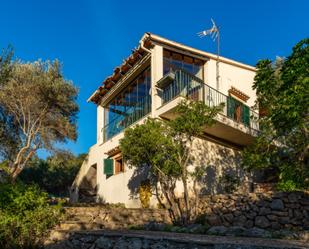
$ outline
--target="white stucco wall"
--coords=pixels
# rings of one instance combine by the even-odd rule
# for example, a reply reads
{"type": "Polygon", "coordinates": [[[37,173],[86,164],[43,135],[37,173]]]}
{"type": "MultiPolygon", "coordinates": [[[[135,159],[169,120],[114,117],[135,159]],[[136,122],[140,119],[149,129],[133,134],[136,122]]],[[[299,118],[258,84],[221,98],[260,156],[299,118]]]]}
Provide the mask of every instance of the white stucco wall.
{"type": "MultiPolygon", "coordinates": [[[[228,91],[232,86],[236,88],[244,93],[250,97],[246,103],[249,107],[253,106],[256,99],[256,94],[252,87],[255,75],[255,72],[238,66],[229,64],[225,62],[220,62],[219,65],[220,78],[219,81],[219,91],[228,96],[228,91]]],[[[216,60],[211,59],[204,65],[205,79],[205,83],[212,87],[216,89],[216,60]]]]}

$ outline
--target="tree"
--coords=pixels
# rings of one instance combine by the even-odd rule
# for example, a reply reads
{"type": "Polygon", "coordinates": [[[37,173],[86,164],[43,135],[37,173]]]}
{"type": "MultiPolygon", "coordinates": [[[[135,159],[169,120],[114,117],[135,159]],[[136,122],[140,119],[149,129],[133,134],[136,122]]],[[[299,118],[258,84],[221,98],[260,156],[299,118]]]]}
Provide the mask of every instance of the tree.
{"type": "MultiPolygon", "coordinates": [[[[10,175],[14,181],[38,149],[55,150],[55,144],[77,139],[76,128],[77,113],[79,109],[76,100],[78,91],[74,85],[62,76],[60,63],[56,60],[52,62],[37,61],[32,63],[23,63],[19,61],[11,62],[11,69],[10,76],[5,80],[0,82],[0,111],[6,115],[7,122],[1,122],[5,129],[9,131],[13,130],[9,125],[13,124],[14,131],[14,148],[8,158],[9,162],[10,175]]],[[[1,146],[5,142],[1,138],[1,146]]]]}
{"type": "MultiPolygon", "coordinates": [[[[13,159],[12,155],[16,153],[16,146],[18,139],[17,134],[17,127],[12,118],[0,104],[0,158],[13,159]]],[[[12,65],[11,61],[13,56],[13,49],[9,46],[7,49],[3,50],[2,54],[0,57],[0,86],[5,84],[11,76],[12,70],[12,65]]]]}
{"type": "Polygon", "coordinates": [[[257,91],[257,104],[263,111],[266,115],[259,118],[261,131],[255,143],[250,147],[244,151],[244,166],[249,170],[273,167],[278,169],[280,174],[280,180],[279,185],[284,189],[309,188],[309,86],[309,39],[304,39],[297,44],[293,49],[292,54],[285,59],[278,58],[274,63],[269,60],[262,60],[257,63],[257,72],[253,88],[257,91]]]}
{"type": "Polygon", "coordinates": [[[36,184],[42,189],[52,195],[59,196],[69,196],[69,190],[79,169],[83,162],[87,154],[81,154],[76,156],[71,153],[67,151],[58,151],[53,155],[46,158],[45,160],[34,157],[28,162],[28,167],[24,169],[21,173],[18,178],[24,183],[29,184],[36,184]]]}
{"type": "Polygon", "coordinates": [[[156,192],[156,196],[160,204],[167,207],[174,223],[188,224],[192,219],[197,211],[199,193],[197,183],[202,175],[202,167],[196,167],[190,170],[190,160],[193,158],[191,153],[193,142],[196,137],[202,136],[205,126],[211,126],[215,123],[214,118],[222,109],[223,105],[216,107],[209,107],[202,102],[182,101],[176,109],[177,117],[173,120],[169,121],[165,121],[158,119],[148,119],[145,123],[126,130],[124,137],[120,142],[120,147],[125,161],[138,170],[150,169],[148,177],[156,192]],[[178,196],[175,192],[176,184],[178,181],[182,183],[183,191],[182,196],[178,196]],[[165,198],[160,198],[162,193],[165,198]]]}

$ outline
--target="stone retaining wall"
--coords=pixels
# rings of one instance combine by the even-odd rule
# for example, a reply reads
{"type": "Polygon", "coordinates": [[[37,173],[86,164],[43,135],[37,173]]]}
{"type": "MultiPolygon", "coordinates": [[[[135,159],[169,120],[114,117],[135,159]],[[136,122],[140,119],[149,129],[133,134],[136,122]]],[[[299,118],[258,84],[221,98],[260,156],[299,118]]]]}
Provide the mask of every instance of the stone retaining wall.
{"type": "MultiPolygon", "coordinates": [[[[204,197],[201,201],[199,209],[200,216],[198,217],[198,221],[210,226],[223,226],[227,227],[234,226],[239,226],[247,228],[258,227],[258,228],[278,230],[279,229],[288,229],[309,230],[309,195],[302,192],[282,193],[266,193],[242,195],[216,195],[204,197]]],[[[97,207],[71,207],[67,209],[68,217],[68,221],[87,223],[93,223],[97,225],[97,228],[104,228],[115,229],[128,228],[131,226],[138,226],[146,224],[152,221],[159,223],[171,223],[167,210],[157,209],[128,209],[121,207],[95,206],[97,207]]],[[[67,226],[72,226],[77,224],[67,224],[67,226]]]]}
{"type": "Polygon", "coordinates": [[[200,219],[211,226],[242,226],[248,228],[257,227],[267,229],[275,229],[275,230],[284,228],[293,229],[309,229],[309,195],[305,193],[301,192],[285,193],[281,192],[279,193],[272,193],[240,195],[220,195],[205,197],[201,203],[199,212],[202,214],[200,219]]]}

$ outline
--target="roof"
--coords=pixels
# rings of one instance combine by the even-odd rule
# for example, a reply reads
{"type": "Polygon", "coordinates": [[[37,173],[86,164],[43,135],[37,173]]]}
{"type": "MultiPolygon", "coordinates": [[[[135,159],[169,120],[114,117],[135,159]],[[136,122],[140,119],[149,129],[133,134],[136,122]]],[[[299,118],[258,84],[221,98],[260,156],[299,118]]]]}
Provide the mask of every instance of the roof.
{"type": "MultiPolygon", "coordinates": [[[[141,39],[137,48],[133,49],[129,57],[124,60],[122,64],[114,69],[113,74],[104,79],[99,88],[90,96],[88,100],[98,104],[102,97],[104,97],[109,91],[132,67],[146,55],[150,53],[149,49],[155,44],[164,45],[170,47],[176,48],[187,51],[192,53],[209,59],[213,59],[217,60],[217,55],[197,49],[162,37],[148,32],[149,33],[145,33],[141,39]]],[[[246,69],[252,71],[256,71],[255,67],[220,56],[219,61],[246,69]]]]}

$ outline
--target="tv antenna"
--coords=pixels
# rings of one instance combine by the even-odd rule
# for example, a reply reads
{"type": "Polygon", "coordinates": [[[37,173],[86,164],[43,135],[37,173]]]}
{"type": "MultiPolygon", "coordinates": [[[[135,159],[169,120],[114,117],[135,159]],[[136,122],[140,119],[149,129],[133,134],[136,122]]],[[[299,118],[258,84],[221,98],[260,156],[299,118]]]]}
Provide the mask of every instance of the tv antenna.
{"type": "Polygon", "coordinates": [[[216,89],[219,90],[219,81],[220,77],[219,70],[219,65],[220,47],[220,32],[219,28],[216,24],[214,20],[211,18],[212,25],[213,25],[210,29],[202,31],[197,33],[200,38],[210,35],[212,39],[214,42],[217,41],[217,52],[216,69],[216,89]]]}

